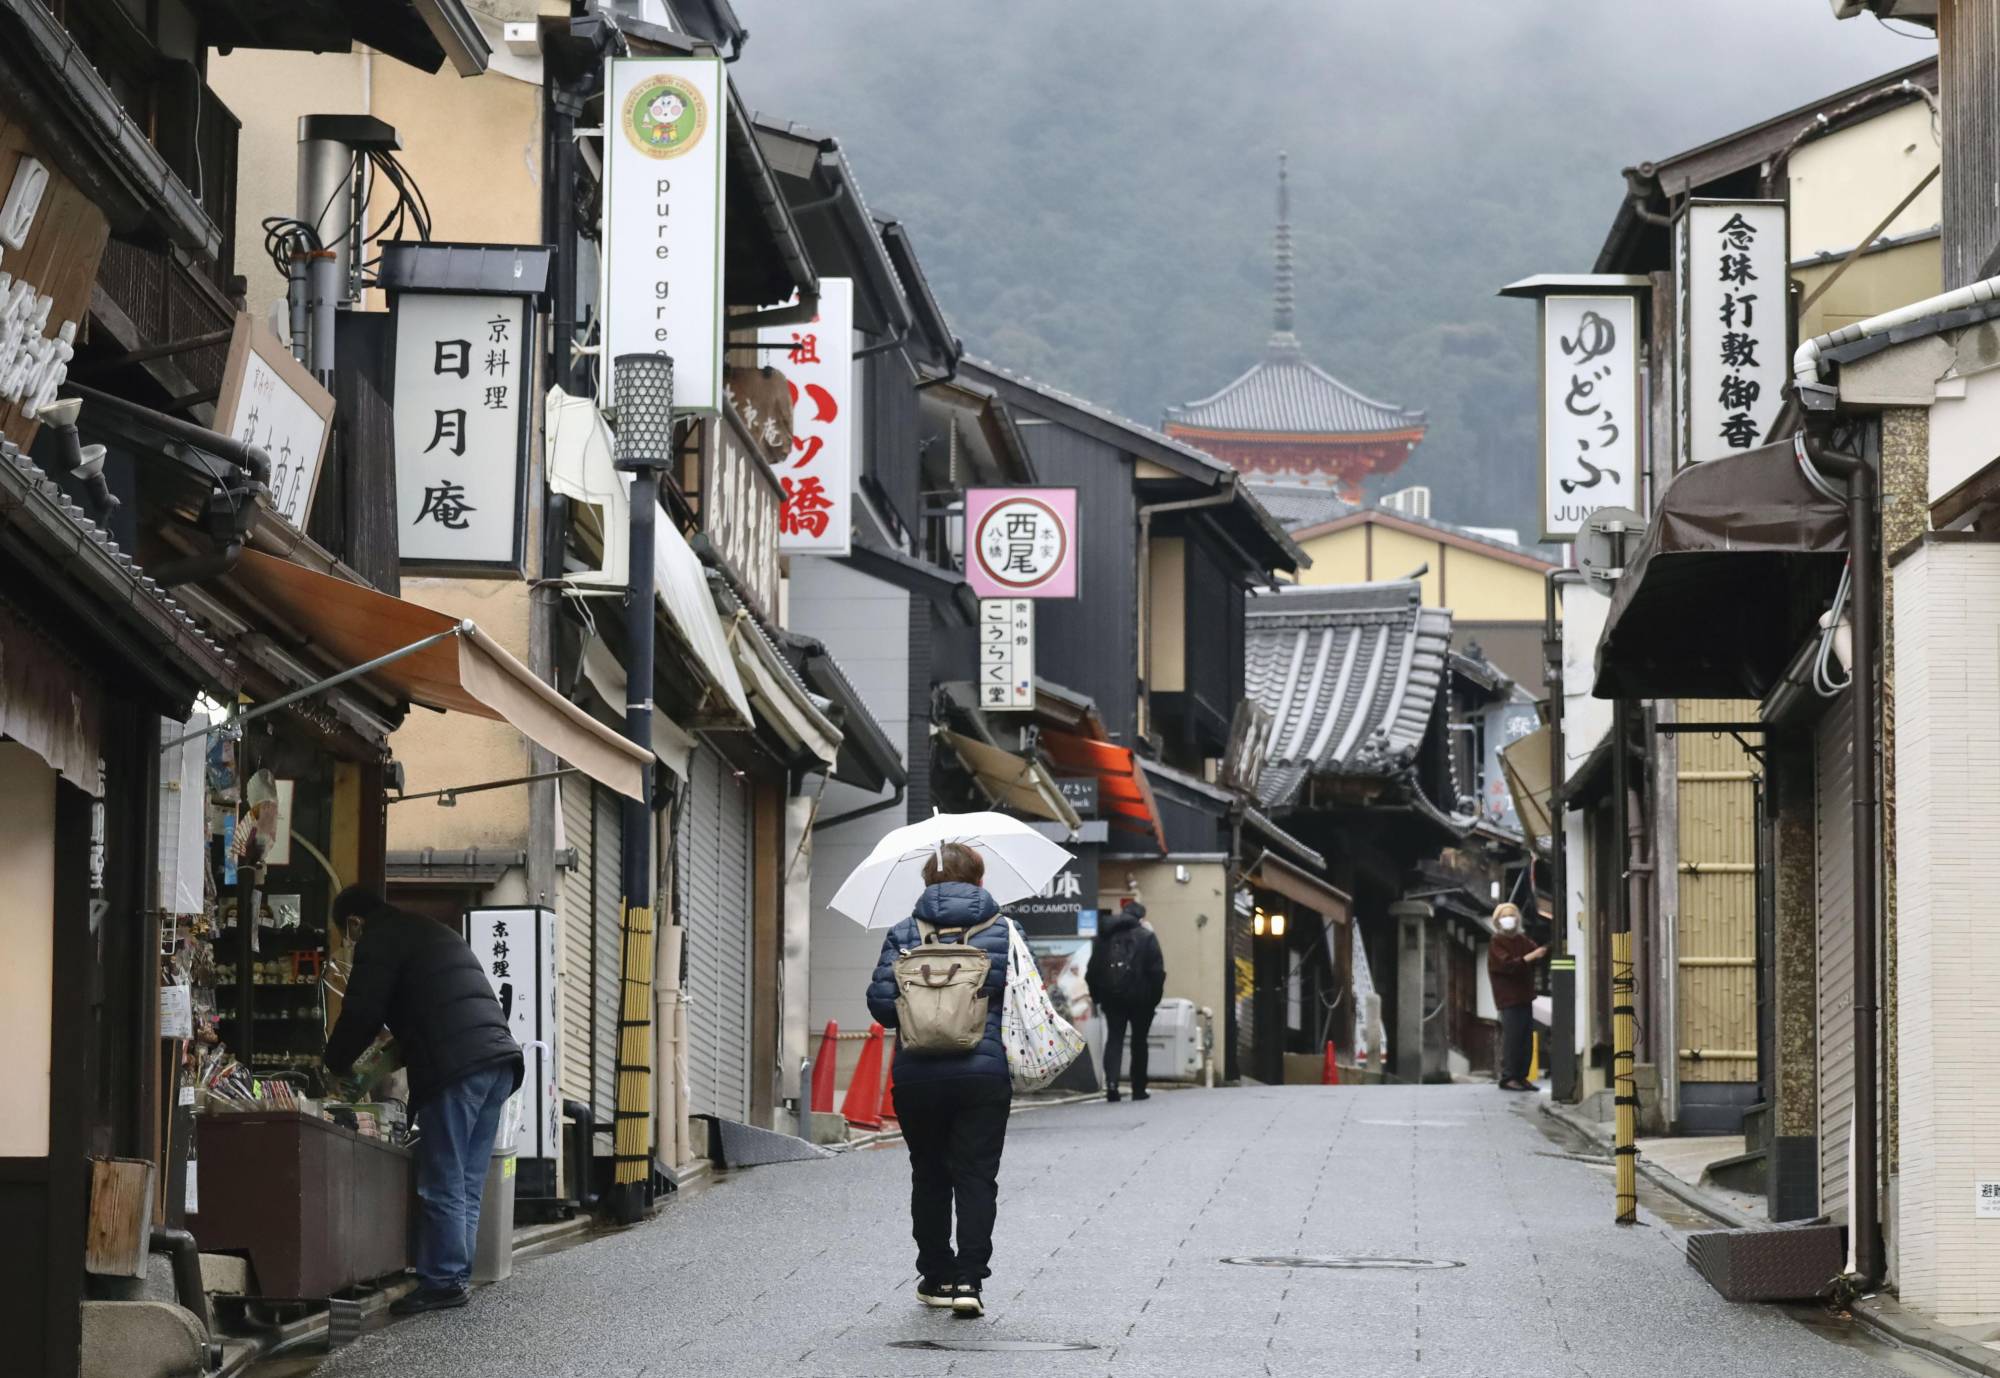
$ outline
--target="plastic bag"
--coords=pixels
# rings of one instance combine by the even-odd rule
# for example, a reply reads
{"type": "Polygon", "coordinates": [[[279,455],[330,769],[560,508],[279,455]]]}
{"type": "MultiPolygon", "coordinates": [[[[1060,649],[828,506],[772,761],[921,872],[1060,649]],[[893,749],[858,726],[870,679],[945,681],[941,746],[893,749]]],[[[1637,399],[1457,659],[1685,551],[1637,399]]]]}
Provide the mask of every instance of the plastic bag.
{"type": "Polygon", "coordinates": [[[1010,950],[1001,1031],[1014,1090],[1021,1092],[1040,1090],[1052,1082],[1084,1051],[1085,1039],[1057,1013],[1042,986],[1038,966],[1017,925],[1008,921],[1010,950]]]}

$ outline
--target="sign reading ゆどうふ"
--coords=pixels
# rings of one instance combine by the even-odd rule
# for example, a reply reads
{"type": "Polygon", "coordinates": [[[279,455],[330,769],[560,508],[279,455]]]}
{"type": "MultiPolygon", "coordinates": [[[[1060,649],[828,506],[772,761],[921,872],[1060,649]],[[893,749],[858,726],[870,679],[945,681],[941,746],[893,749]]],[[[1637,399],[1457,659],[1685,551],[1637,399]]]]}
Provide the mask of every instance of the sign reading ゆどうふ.
{"type": "Polygon", "coordinates": [[[724,153],[727,96],[720,57],[636,57],[609,59],[606,81],[601,302],[605,399],[615,406],[615,358],[629,353],[662,354],[673,358],[676,411],[714,415],[723,406],[723,215],[726,169],[724,153]]]}
{"type": "Polygon", "coordinates": [[[1033,488],[970,488],[965,493],[965,524],[966,575],[973,592],[980,598],[1071,598],[1077,596],[1077,491],[1073,488],[1037,487],[1033,488]]]}

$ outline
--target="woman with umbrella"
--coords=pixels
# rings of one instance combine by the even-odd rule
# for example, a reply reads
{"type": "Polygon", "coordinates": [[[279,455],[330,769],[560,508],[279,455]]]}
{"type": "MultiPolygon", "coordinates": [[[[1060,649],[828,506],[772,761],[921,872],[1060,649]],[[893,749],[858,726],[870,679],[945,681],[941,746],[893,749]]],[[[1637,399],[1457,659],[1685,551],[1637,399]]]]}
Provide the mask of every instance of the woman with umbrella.
{"type": "Polygon", "coordinates": [[[982,986],[984,1028],[967,1052],[919,1052],[899,1036],[893,1067],[894,1104],[911,1160],[911,1228],[918,1247],[918,1300],[971,1318],[983,1315],[982,1283],[989,1276],[1001,1160],[1012,1093],[1009,1063],[1001,1035],[1011,933],[994,891],[1011,900],[1035,893],[1058,871],[1069,854],[1017,820],[996,814],[938,816],[890,834],[844,884],[832,905],[871,927],[889,927],[867,996],[872,1016],[887,1029],[899,1025],[898,961],[926,943],[966,944],[986,955],[988,966],[982,986]]]}

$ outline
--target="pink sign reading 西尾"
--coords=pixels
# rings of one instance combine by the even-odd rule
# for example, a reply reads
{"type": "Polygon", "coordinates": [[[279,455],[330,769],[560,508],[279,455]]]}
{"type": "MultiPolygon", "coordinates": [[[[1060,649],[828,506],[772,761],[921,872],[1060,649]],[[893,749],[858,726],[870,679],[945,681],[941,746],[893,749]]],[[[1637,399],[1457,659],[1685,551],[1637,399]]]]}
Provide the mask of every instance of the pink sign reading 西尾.
{"type": "Polygon", "coordinates": [[[1024,488],[970,488],[965,493],[965,559],[967,580],[979,598],[1074,598],[1077,594],[1077,494],[1074,488],[1028,487],[1024,488]]]}

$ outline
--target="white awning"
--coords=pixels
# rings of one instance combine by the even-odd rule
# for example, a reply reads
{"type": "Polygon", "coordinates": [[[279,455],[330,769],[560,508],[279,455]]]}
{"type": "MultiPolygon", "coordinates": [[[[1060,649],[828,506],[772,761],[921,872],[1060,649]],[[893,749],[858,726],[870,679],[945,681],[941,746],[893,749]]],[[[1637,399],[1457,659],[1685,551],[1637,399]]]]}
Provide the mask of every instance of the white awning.
{"type": "MultiPolygon", "coordinates": [[[[593,402],[552,387],[547,396],[546,465],[548,485],[560,494],[600,509],[603,540],[603,564],[599,570],[572,572],[566,581],[581,585],[625,587],[629,580],[629,476],[613,466],[613,436],[593,402]]],[[[743,729],[754,726],[753,714],[731,651],[726,627],[711,598],[702,562],[663,511],[654,526],[656,596],[668,619],[743,729]]]]}
{"type": "Polygon", "coordinates": [[[621,794],[641,798],[644,773],[654,756],[571,704],[474,624],[345,580],[315,572],[278,558],[246,549],[241,553],[235,576],[324,652],[348,666],[361,666],[400,651],[408,651],[367,676],[404,701],[504,721],[555,756],[621,794]]]}

